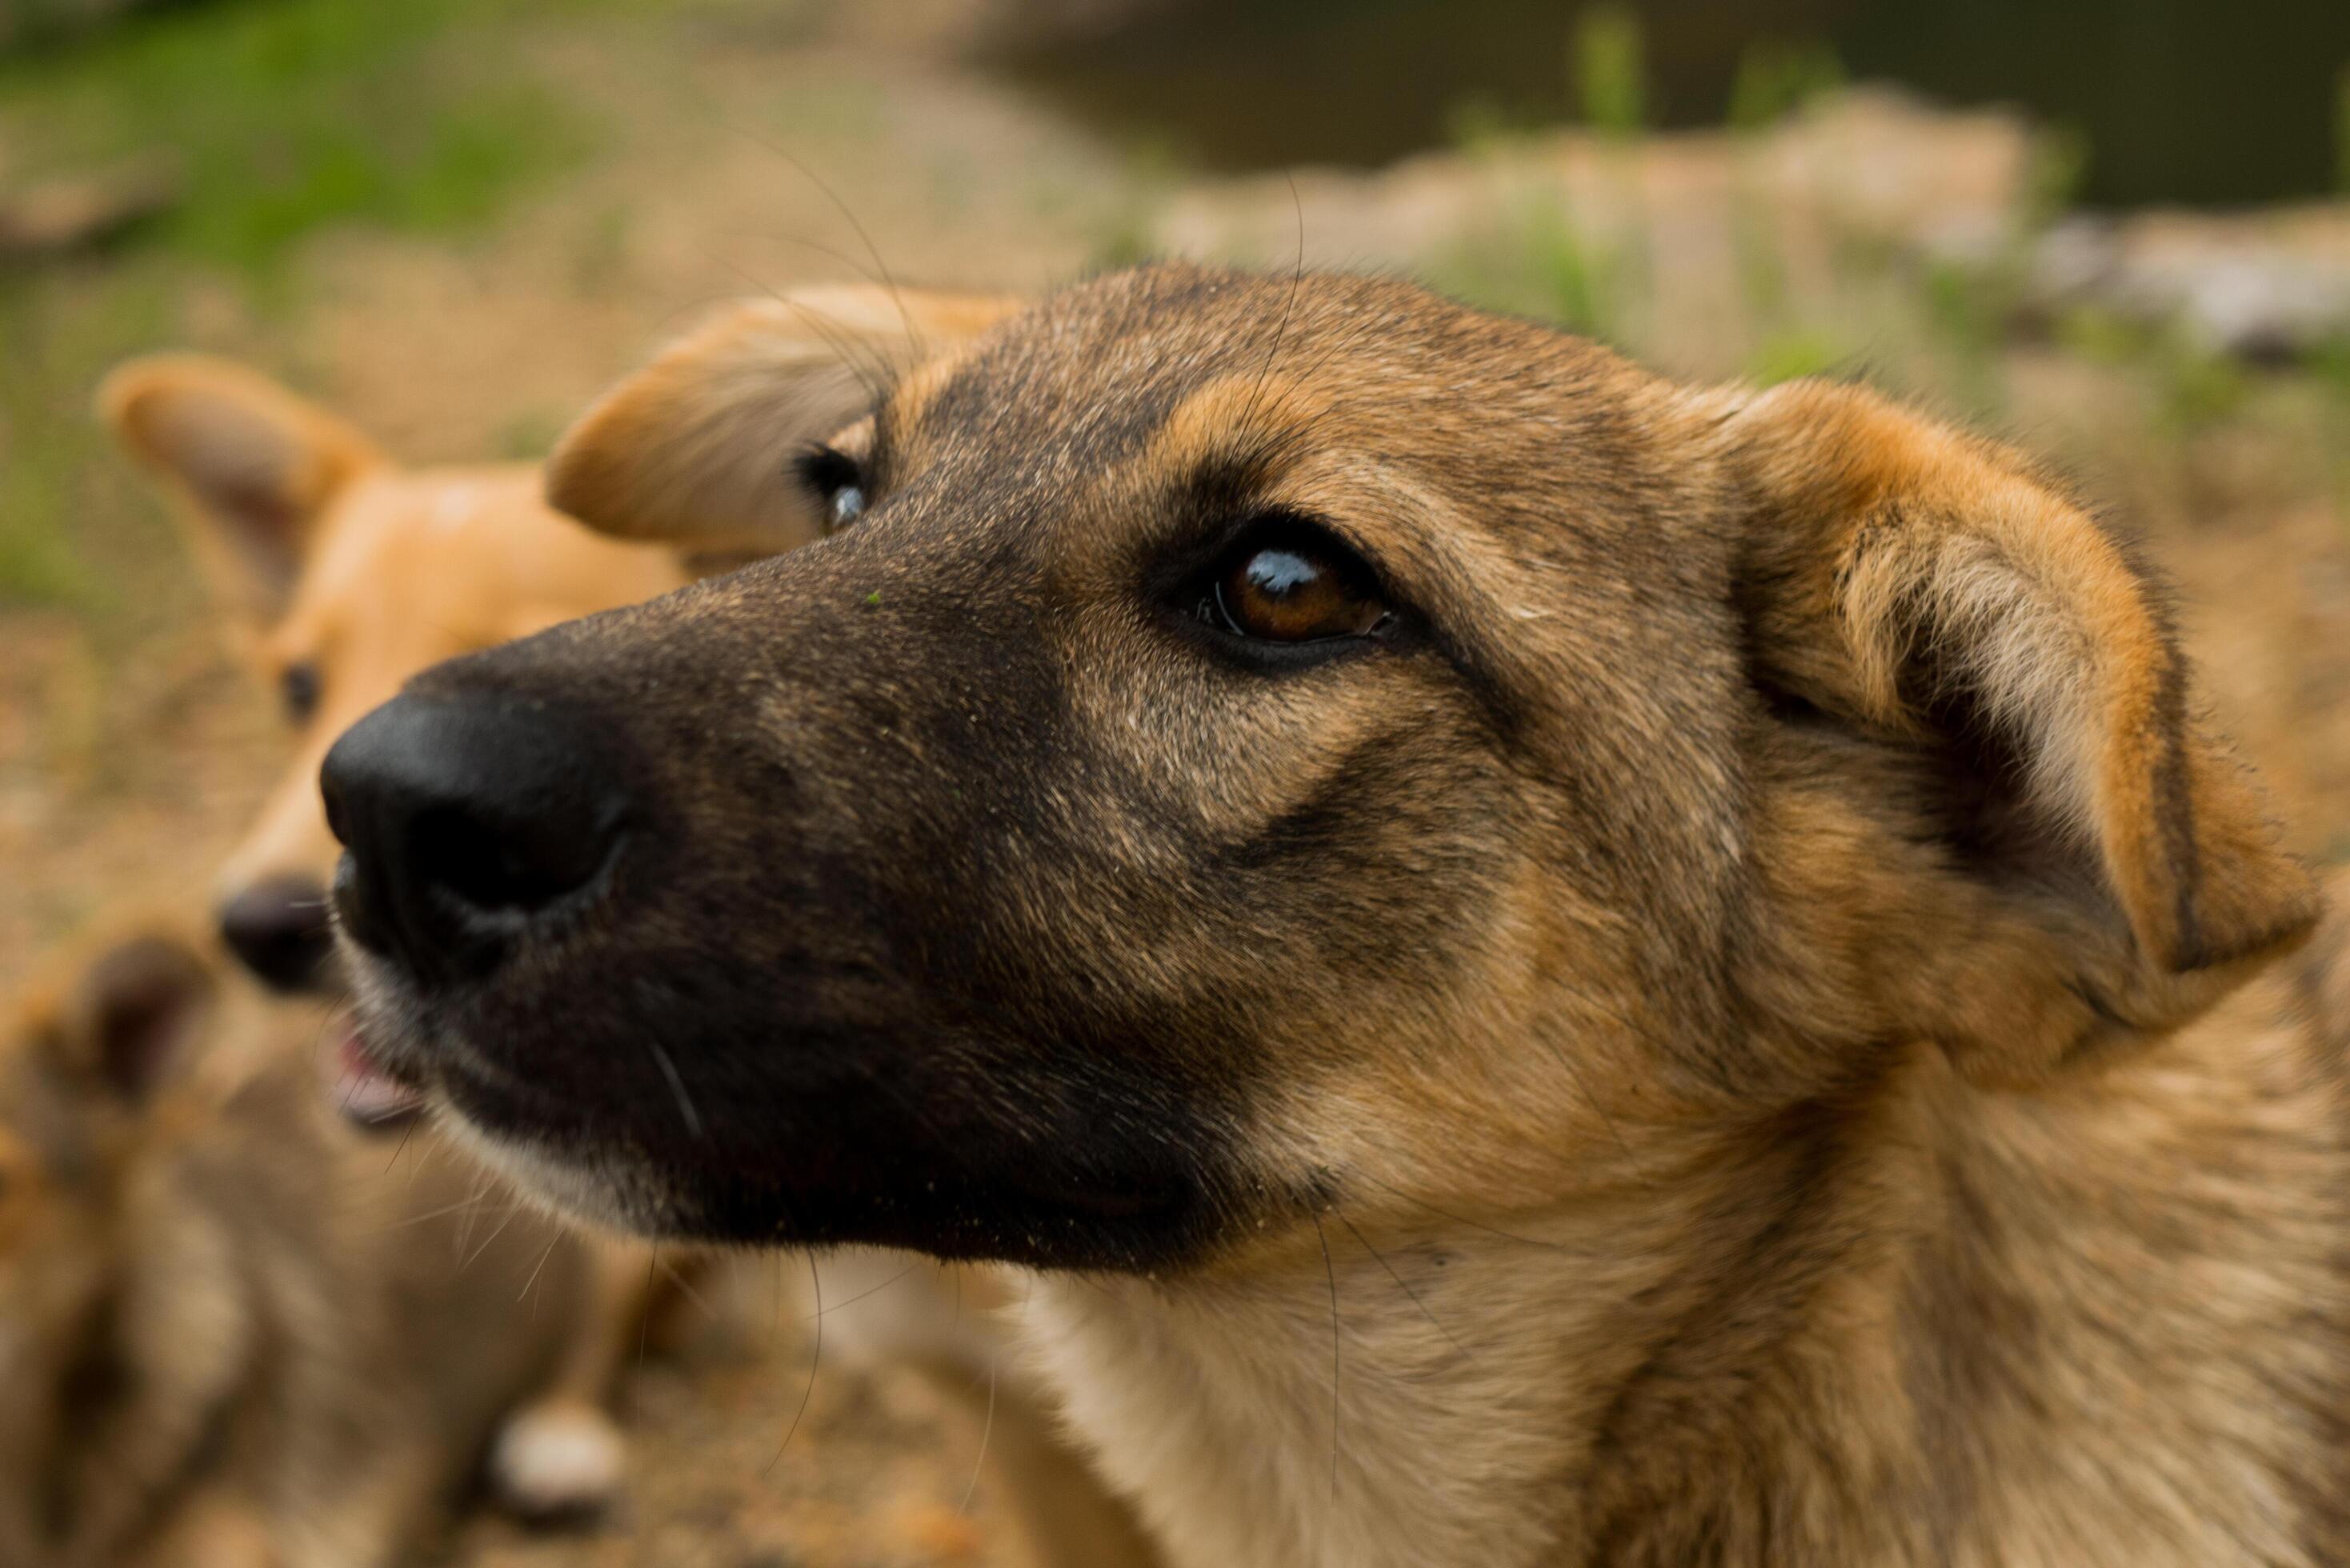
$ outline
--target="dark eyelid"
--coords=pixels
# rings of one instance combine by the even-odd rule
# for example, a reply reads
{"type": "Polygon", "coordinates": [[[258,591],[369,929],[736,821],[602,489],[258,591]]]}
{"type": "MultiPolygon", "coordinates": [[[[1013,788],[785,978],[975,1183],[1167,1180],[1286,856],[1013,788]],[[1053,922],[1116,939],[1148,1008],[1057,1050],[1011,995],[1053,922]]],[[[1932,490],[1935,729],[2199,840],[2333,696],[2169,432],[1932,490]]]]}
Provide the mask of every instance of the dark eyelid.
{"type": "Polygon", "coordinates": [[[802,484],[828,499],[841,490],[865,483],[864,468],[856,459],[827,443],[813,443],[794,459],[793,468],[802,484]]]}

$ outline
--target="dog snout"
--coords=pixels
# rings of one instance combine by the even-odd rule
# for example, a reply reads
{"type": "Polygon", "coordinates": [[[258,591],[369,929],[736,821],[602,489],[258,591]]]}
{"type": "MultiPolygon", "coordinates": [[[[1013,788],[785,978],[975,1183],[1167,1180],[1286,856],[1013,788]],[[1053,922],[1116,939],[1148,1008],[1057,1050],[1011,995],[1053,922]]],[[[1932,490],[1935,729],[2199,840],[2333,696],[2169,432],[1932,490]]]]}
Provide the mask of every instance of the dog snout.
{"type": "Polygon", "coordinates": [[[427,983],[478,975],[495,966],[516,937],[588,899],[625,835],[629,804],[590,729],[560,711],[475,693],[410,693],[379,709],[338,740],[324,762],[320,781],[330,826],[348,850],[335,877],[334,905],[354,941],[427,983]]]}
{"type": "Polygon", "coordinates": [[[300,991],[317,979],[332,950],[326,890],[315,877],[298,874],[268,877],[239,890],[221,906],[216,916],[224,941],[245,966],[271,988],[286,992],[300,991]]]}

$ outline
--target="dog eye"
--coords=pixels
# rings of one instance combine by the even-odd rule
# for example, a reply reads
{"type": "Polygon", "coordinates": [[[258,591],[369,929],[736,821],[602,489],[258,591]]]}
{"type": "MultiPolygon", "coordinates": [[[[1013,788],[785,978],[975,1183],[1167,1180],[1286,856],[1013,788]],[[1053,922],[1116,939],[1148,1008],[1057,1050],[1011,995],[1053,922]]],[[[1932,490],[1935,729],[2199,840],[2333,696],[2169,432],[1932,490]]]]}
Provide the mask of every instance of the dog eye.
{"type": "Polygon", "coordinates": [[[321,696],[321,680],[317,667],[307,661],[287,666],[279,676],[279,688],[282,706],[288,722],[297,725],[307,722],[316,713],[321,696]]]}
{"type": "Polygon", "coordinates": [[[1358,556],[1319,529],[1299,522],[1277,518],[1250,531],[1214,574],[1201,604],[1201,618],[1236,635],[1267,642],[1301,643],[1377,636],[1394,620],[1369,568],[1358,556]]]}
{"type": "Polygon", "coordinates": [[[796,464],[800,480],[816,494],[824,507],[826,533],[832,534],[847,526],[862,514],[866,504],[863,473],[856,460],[832,447],[819,444],[802,455],[796,464]]]}

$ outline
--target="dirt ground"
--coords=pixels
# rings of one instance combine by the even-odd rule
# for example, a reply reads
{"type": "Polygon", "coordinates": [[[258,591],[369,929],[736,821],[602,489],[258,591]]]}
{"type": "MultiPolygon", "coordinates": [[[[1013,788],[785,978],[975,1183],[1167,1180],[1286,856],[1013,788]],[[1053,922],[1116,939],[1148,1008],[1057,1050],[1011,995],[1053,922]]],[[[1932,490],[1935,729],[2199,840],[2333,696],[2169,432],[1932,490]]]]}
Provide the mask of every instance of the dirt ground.
{"type": "MultiPolygon", "coordinates": [[[[553,28],[530,42],[536,67],[607,117],[608,155],[539,191],[488,234],[459,243],[331,234],[299,257],[299,309],[278,314],[228,285],[176,286],[153,341],[240,354],[286,374],[414,461],[455,460],[538,447],[599,387],[713,302],[793,282],[888,268],[903,280],[1033,288],[1161,237],[1248,232],[1256,256],[1288,244],[1261,185],[1190,186],[1162,208],[1150,205],[1157,174],[933,50],[847,26],[823,30],[718,28],[638,49],[553,28]]],[[[2180,585],[2179,608],[2212,711],[2274,784],[2298,842],[2320,857],[2350,850],[2350,394],[2292,376],[2258,379],[2217,416],[2175,416],[2157,372],[2042,343],[1986,350],[2002,391],[1996,422],[2056,459],[2126,520],[2180,585]]],[[[117,558],[113,610],[0,609],[0,980],[12,981],[42,946],[126,892],[198,897],[283,763],[276,721],[225,651],[147,502],[125,473],[93,471],[88,492],[141,546],[117,558]]],[[[759,1264],[738,1294],[725,1348],[644,1365],[626,1390],[637,1458],[627,1507],[587,1531],[538,1536],[487,1518],[464,1526],[440,1561],[482,1568],[770,1568],[993,1562],[983,1486],[973,1491],[979,1439],[917,1378],[810,1366],[813,1339],[759,1264]]],[[[1404,208],[1389,227],[1339,223],[1301,254],[1440,273],[1462,241],[1455,217],[1404,208]]],[[[1844,367],[1895,363],[1904,383],[1932,391],[1931,379],[1864,335],[1844,367]]],[[[108,286],[94,263],[56,282],[59,311],[108,286]]],[[[1683,369],[1731,372],[1684,337],[1669,356],[1683,369]]],[[[1306,184],[1334,208],[1371,192],[1362,181],[1306,184]]],[[[1461,155],[1449,178],[1490,181],[1491,164],[1461,155]]],[[[60,406],[88,397],[85,379],[55,386],[60,406]]],[[[1445,182],[1441,166],[1420,166],[1411,181],[1445,182]]]]}

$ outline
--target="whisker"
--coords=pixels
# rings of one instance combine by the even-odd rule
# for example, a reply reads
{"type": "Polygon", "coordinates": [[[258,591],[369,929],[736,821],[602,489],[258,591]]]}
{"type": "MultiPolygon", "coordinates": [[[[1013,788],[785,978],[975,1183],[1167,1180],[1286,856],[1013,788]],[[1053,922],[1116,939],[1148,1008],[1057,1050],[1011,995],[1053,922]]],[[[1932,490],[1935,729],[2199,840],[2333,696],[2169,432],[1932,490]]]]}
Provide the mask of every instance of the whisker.
{"type": "Polygon", "coordinates": [[[472,1189],[464,1205],[464,1223],[461,1228],[452,1251],[452,1258],[462,1257],[470,1246],[478,1218],[478,1208],[488,1194],[493,1178],[484,1170],[478,1184],[472,1189]]]}
{"type": "Polygon", "coordinates": [[[461,1265],[461,1269],[469,1267],[484,1253],[503,1231],[523,1210],[524,1204],[518,1197],[511,1199],[508,1213],[481,1243],[467,1255],[461,1265]]]}
{"type": "Polygon", "coordinates": [[[719,1320],[720,1314],[673,1264],[660,1263],[660,1273],[694,1306],[713,1321],[719,1320]]]}
{"type": "Polygon", "coordinates": [[[922,1265],[919,1261],[910,1264],[886,1280],[827,1307],[822,1305],[820,1300],[817,1310],[803,1318],[802,1322],[814,1321],[828,1312],[843,1309],[886,1289],[922,1265]]]}
{"type": "Polygon", "coordinates": [[[647,1035],[644,1040],[648,1049],[663,1074],[690,1135],[698,1139],[707,1137],[702,1119],[688,1093],[682,1078],[671,1055],[656,1038],[647,1035]]]}
{"type": "Polygon", "coordinates": [[[1302,287],[1305,232],[1301,200],[1296,188],[1294,174],[1285,172],[1296,220],[1296,252],[1291,288],[1251,395],[1242,423],[1245,425],[1253,420],[1261,395],[1274,367],[1302,287]]]}
{"type": "Polygon", "coordinates": [[[842,214],[870,257],[899,313],[909,339],[920,350],[922,339],[904,302],[901,290],[868,230],[842,198],[811,167],[788,151],[735,125],[727,128],[761,146],[793,167],[842,214]]]}
{"type": "Polygon", "coordinates": [[[481,1199],[477,1194],[462,1200],[398,1220],[388,1222],[379,1229],[387,1231],[412,1227],[471,1208],[481,1199]]]}
{"type": "Polygon", "coordinates": [[[806,1415],[811,1399],[820,1361],[823,1340],[823,1311],[820,1278],[813,1253],[807,1254],[812,1284],[817,1305],[815,1320],[816,1325],[808,1379],[800,1406],[775,1454],[763,1471],[763,1476],[770,1472],[780,1460],[806,1415]]]}
{"type": "Polygon", "coordinates": [[[1430,1324],[1438,1330],[1464,1359],[1474,1359],[1467,1348],[1433,1314],[1425,1303],[1354,1223],[1334,1203],[1331,1212],[1357,1241],[1380,1265],[1398,1287],[1411,1302],[1430,1324]]]}
{"type": "MultiPolygon", "coordinates": [[[[650,1249],[643,1300],[650,1307],[653,1282],[659,1263],[658,1242],[653,1242],[650,1249]]],[[[639,1316],[639,1341],[637,1362],[638,1367],[641,1369],[645,1362],[649,1339],[651,1313],[648,1309],[639,1316]]]]}
{"type": "Polygon", "coordinates": [[[1336,1508],[1339,1474],[1339,1437],[1341,1410],[1342,1370],[1341,1331],[1335,1271],[1326,1232],[1317,1213],[1314,1218],[1326,1270],[1331,1313],[1333,1373],[1331,1404],[1331,1428],[1332,1432],[1330,1491],[1333,1512],[1336,1508]]]}
{"type": "Polygon", "coordinates": [[[745,229],[731,231],[732,236],[795,245],[822,255],[854,272],[866,281],[878,286],[887,286],[885,280],[864,263],[846,252],[801,236],[765,230],[745,229]]]}
{"type": "MultiPolygon", "coordinates": [[[[532,1289],[553,1253],[566,1238],[559,1233],[551,1239],[516,1299],[517,1303],[529,1297],[532,1289]]],[[[534,1321],[536,1321],[538,1302],[533,1301],[532,1305],[534,1321]]]]}
{"type": "Polygon", "coordinates": [[[997,1393],[997,1360],[991,1356],[988,1376],[989,1394],[981,1441],[972,1477],[957,1510],[958,1516],[966,1515],[983,1472],[992,1429],[997,1393]]]}
{"type": "Polygon", "coordinates": [[[855,376],[871,401],[880,402],[897,371],[875,346],[858,342],[829,317],[781,292],[749,271],[703,247],[702,254],[799,317],[838,357],[844,368],[855,376]]]}
{"type": "Polygon", "coordinates": [[[1351,1179],[1367,1182],[1450,1221],[1519,1244],[1556,1251],[1572,1251],[1559,1243],[1520,1235],[1453,1213],[1360,1171],[1350,1172],[1351,1179]]]}

